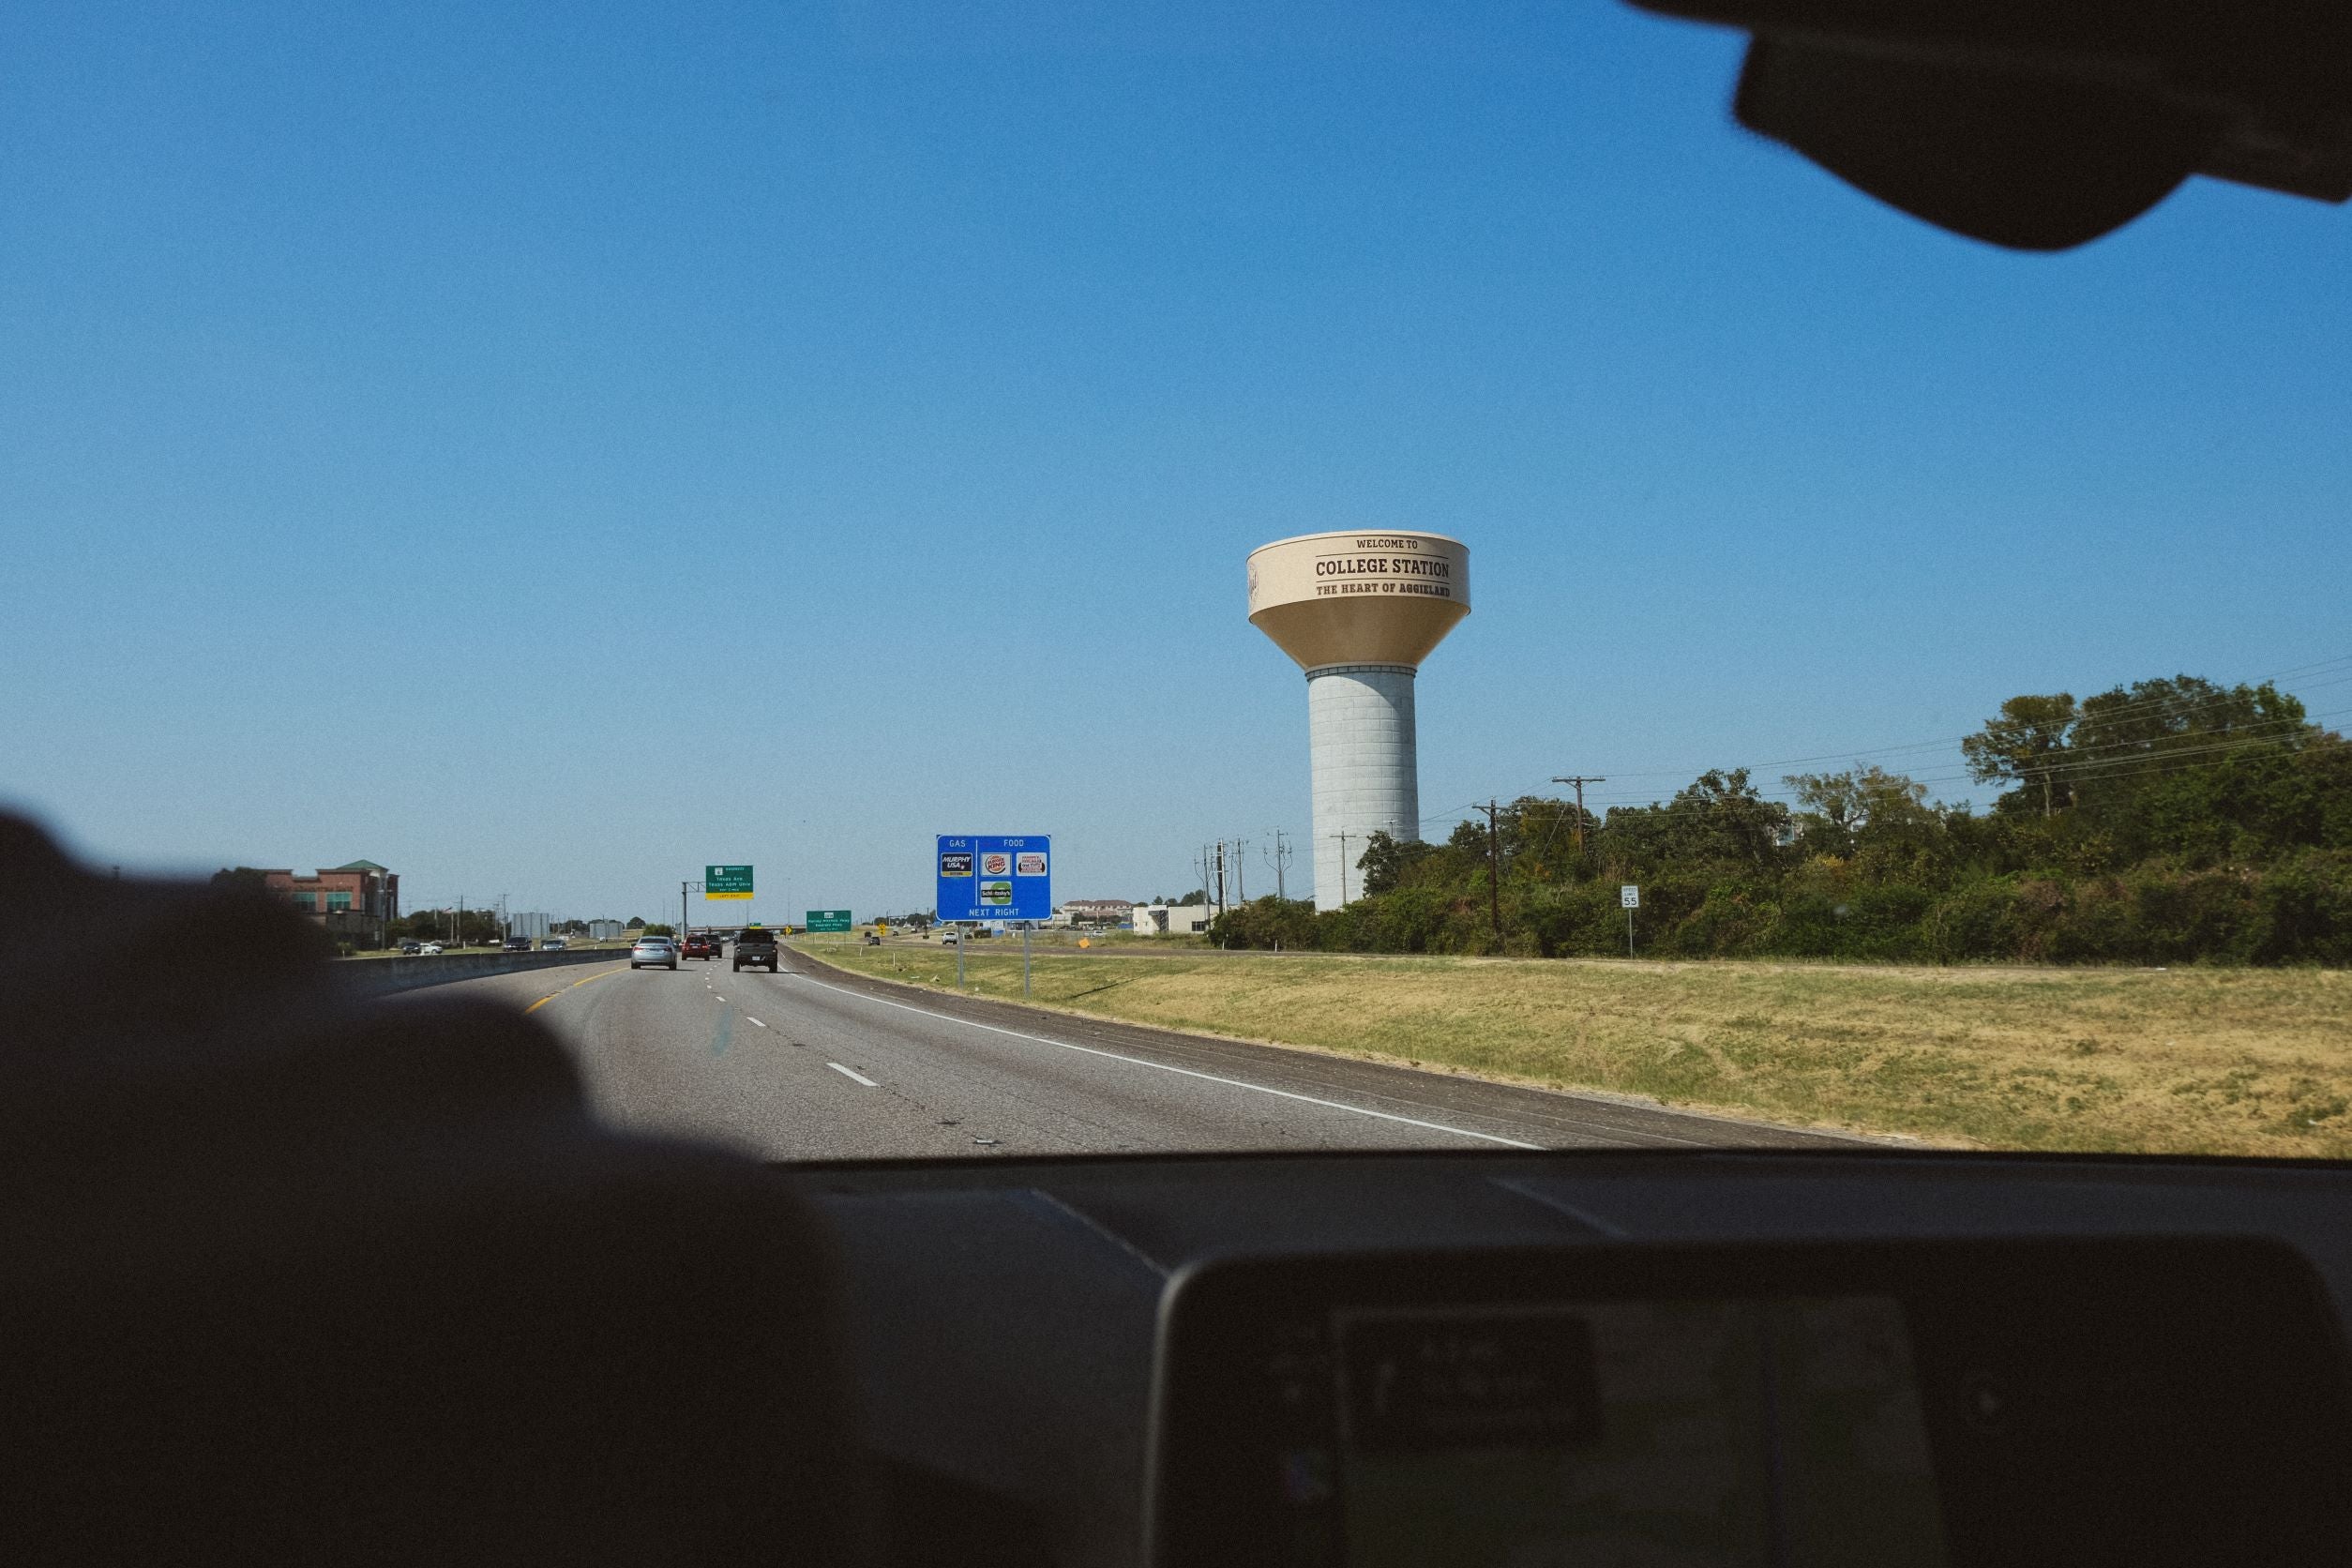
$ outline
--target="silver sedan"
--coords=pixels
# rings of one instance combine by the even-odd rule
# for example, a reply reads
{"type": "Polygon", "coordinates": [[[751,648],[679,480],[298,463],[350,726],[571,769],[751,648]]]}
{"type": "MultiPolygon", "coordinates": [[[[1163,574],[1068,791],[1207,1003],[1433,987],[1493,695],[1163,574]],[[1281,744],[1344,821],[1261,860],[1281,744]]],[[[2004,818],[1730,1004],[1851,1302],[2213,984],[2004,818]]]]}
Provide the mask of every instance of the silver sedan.
{"type": "Polygon", "coordinates": [[[652,965],[662,966],[673,971],[679,967],[678,951],[668,937],[641,937],[632,947],[630,961],[632,970],[652,965]]]}

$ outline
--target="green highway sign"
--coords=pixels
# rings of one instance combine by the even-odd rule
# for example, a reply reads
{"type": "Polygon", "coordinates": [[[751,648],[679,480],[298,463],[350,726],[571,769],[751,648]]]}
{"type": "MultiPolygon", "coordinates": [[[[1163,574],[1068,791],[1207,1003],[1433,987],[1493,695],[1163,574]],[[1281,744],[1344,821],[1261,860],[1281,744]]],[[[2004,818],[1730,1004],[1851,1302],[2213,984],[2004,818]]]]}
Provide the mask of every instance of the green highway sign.
{"type": "Polygon", "coordinates": [[[753,867],[747,865],[734,866],[706,866],[704,895],[709,898],[750,899],[754,895],[753,867]]]}
{"type": "Polygon", "coordinates": [[[807,928],[810,933],[828,932],[847,933],[852,929],[852,911],[847,910],[811,910],[807,912],[807,928]]]}

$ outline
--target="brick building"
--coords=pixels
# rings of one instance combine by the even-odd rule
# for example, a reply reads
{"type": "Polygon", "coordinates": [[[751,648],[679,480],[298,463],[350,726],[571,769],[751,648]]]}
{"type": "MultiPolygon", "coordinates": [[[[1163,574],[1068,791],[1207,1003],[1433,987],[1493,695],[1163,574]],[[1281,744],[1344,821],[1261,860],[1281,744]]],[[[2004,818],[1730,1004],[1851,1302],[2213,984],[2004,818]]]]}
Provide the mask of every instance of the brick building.
{"type": "Polygon", "coordinates": [[[316,872],[309,877],[296,877],[289,868],[264,871],[266,886],[293,901],[295,907],[335,934],[368,934],[399,918],[399,877],[372,861],[361,860],[316,872]]]}

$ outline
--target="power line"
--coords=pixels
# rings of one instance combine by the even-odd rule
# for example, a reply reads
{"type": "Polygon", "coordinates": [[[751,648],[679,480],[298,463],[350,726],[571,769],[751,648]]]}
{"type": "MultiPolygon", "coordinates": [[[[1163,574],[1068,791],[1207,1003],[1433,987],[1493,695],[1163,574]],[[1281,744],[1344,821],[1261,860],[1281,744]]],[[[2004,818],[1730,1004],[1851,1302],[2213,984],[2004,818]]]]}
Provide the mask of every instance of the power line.
{"type": "MultiPolygon", "coordinates": [[[[2272,735],[2248,735],[2194,746],[2135,745],[2127,754],[2099,756],[2070,761],[2064,753],[2053,753],[2057,760],[2046,768],[2035,768],[2033,776],[2093,776],[2109,769],[2122,770],[2137,763],[2154,763],[2163,768],[2208,755],[2280,750],[2306,738],[2302,726],[2290,733],[2272,735]]],[[[1907,776],[1913,784],[1934,785],[1973,781],[1973,775],[1959,773],[1907,776]]],[[[1656,803],[1629,795],[1595,803],[1612,806],[1639,806],[1656,803]]],[[[2352,714],[2352,707],[2312,715],[2306,724],[2315,726],[2319,720],[2352,714]]],[[[1794,798],[1798,792],[1787,789],[1756,789],[1758,796],[1794,798]]]]}
{"type": "MultiPolygon", "coordinates": [[[[2195,745],[2167,745],[2164,738],[2110,743],[2079,755],[2067,751],[2053,753],[2054,761],[2045,768],[2034,768],[2034,777],[2120,777],[2170,770],[2212,755],[2281,750],[2307,738],[2325,720],[2352,716],[2352,706],[2306,715],[2300,720],[2282,716],[2223,731],[2190,732],[2177,738],[2195,745]]],[[[1911,783],[1928,786],[1977,781],[1971,774],[1964,772],[1908,776],[1911,783]]],[[[1452,812],[1423,818],[1421,822],[1467,821],[1471,814],[1485,810],[1487,803],[1470,802],[1452,812]]],[[[1631,794],[1615,797],[1594,797],[1591,804],[1601,807],[1641,807],[1660,803],[1631,794]]],[[[1767,799],[1794,800],[1799,794],[1794,789],[1756,787],[1756,794],[1767,799]]],[[[1661,770],[1647,775],[1638,771],[1618,776],[1682,776],[1661,770]]],[[[1574,783],[1572,776],[1551,777],[1548,782],[1574,783]]],[[[1577,806],[1581,822],[1582,799],[1577,806]]]]}
{"type": "MultiPolygon", "coordinates": [[[[2324,720],[2352,714],[2352,707],[2290,717],[2284,715],[2223,731],[2187,733],[2179,739],[2211,737],[2210,743],[2194,746],[2166,746],[2164,738],[2113,741],[2090,747],[2058,752],[2049,769],[2035,768],[2034,776],[2094,776],[2102,767],[2116,769],[2105,776],[2134,776],[2124,769],[2133,763],[2154,762],[2158,771],[2202,755],[2283,746],[2295,742],[2324,720]]],[[[2323,674],[2328,679],[2301,682],[2302,692],[2352,683],[2352,653],[2292,667],[2182,704],[2168,696],[2134,699],[2088,716],[2104,725],[2154,710],[2179,707],[2189,714],[2238,699],[2239,690],[2308,674],[2323,674]]],[[[1751,774],[1812,762],[1843,761],[1860,763],[1870,758],[1958,746],[1965,736],[1815,754],[1743,764],[1751,774]]],[[[1416,828],[1438,822],[1462,822],[1492,803],[1472,801],[1418,818],[1416,828]]],[[[1649,777],[1696,777],[1711,769],[1620,769],[1607,776],[1622,780],[1649,777]]],[[[1910,776],[1910,782],[1927,786],[1981,782],[1969,772],[1910,776]]],[[[1612,797],[1594,796],[1591,804],[1601,807],[1656,805],[1655,799],[1630,794],[1612,797]]],[[[1793,787],[1752,785],[1757,796],[1786,804],[1801,798],[1793,787]]],[[[1515,799],[1530,797],[1543,782],[1576,784],[1576,776],[1552,776],[1513,794],[1515,799]]],[[[1577,827],[1581,830],[1586,802],[1579,788],[1577,827]]],[[[1606,780],[1587,775],[1585,784],[1606,780]]],[[[2299,701],[2297,692],[2281,693],[2299,701]]]]}
{"type": "MultiPolygon", "coordinates": [[[[1957,746],[1967,735],[1876,746],[1847,749],[1804,756],[1746,763],[1754,771],[1843,760],[1859,761],[1877,756],[1957,746]]],[[[2352,681],[2352,655],[2346,655],[2265,677],[2245,685],[2259,686],[2305,671],[2323,671],[2344,666],[2344,671],[2327,680],[2302,682],[2302,690],[2317,690],[2352,681]]],[[[2139,699],[2103,710],[2096,716],[2103,722],[2137,715],[2148,710],[2173,705],[2173,698],[2139,699]]],[[[1616,777],[1676,776],[1687,770],[1615,768],[1616,777]]],[[[2236,698],[2235,687],[2188,704],[2190,711],[2236,698]]]]}

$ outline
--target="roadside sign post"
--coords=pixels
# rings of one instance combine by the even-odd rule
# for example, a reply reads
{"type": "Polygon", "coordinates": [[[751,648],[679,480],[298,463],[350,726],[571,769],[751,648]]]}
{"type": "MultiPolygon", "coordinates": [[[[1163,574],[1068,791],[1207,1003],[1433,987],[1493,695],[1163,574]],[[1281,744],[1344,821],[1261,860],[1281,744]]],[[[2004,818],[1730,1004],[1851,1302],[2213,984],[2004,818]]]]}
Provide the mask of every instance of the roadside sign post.
{"type": "MultiPolygon", "coordinates": [[[[1018,920],[1024,923],[1024,995],[1029,994],[1029,926],[1051,915],[1050,836],[940,836],[936,838],[937,917],[942,923],[1018,920]]],[[[964,934],[957,941],[959,990],[964,985],[964,934]]]]}
{"type": "Polygon", "coordinates": [[[1635,956],[1635,912],[1640,906],[1639,887],[1636,884],[1621,884],[1621,904],[1626,912],[1629,958],[1635,956]]]}

